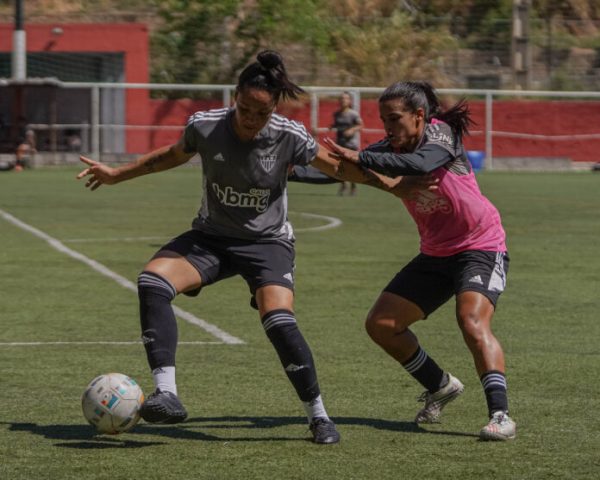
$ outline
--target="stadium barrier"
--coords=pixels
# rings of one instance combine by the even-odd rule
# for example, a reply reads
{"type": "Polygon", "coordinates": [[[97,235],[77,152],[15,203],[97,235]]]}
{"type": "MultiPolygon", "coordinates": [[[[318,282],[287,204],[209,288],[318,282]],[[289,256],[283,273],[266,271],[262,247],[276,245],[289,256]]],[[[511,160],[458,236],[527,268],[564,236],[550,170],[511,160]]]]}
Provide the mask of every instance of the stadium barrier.
{"type": "MultiPolygon", "coordinates": [[[[36,165],[72,163],[73,153],[81,152],[103,161],[120,161],[177,140],[189,115],[195,111],[232,105],[234,85],[197,85],[54,82],[59,92],[54,94],[54,117],[48,121],[29,120],[26,128],[34,129],[39,138],[36,165]],[[66,143],[71,136],[79,137],[75,147],[66,143]]],[[[437,89],[444,103],[450,104],[462,98],[467,98],[475,124],[465,142],[467,150],[484,152],[485,161],[481,169],[564,169],[572,163],[578,168],[587,168],[600,160],[600,92],[567,92],[470,89],[437,89]]],[[[304,87],[308,94],[303,100],[280,105],[281,114],[304,123],[315,136],[333,136],[328,128],[337,105],[337,95],[346,90],[353,96],[355,108],[365,120],[360,140],[363,146],[378,140],[384,135],[377,110],[377,98],[383,89],[371,87],[304,87]]],[[[0,89],[8,83],[0,79],[0,89]]]]}

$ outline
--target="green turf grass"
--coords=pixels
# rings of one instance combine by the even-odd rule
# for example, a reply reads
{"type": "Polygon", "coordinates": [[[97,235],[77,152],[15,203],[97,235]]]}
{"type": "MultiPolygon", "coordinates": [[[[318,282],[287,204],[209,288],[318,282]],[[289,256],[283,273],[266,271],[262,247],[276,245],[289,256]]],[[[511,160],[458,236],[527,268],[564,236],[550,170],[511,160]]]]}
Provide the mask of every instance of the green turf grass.
{"type": "MultiPolygon", "coordinates": [[[[81,415],[80,396],[87,382],[101,372],[118,371],[132,375],[149,394],[153,386],[141,345],[66,345],[8,346],[7,342],[98,341],[135,341],[139,335],[136,295],[89,267],[54,250],[47,243],[0,218],[0,399],[0,479],[112,479],[116,478],[239,479],[410,479],[414,478],[499,479],[596,479],[600,471],[599,368],[600,176],[590,173],[486,173],[479,174],[480,187],[502,212],[511,259],[507,290],[501,297],[493,327],[506,352],[511,412],[518,425],[518,439],[508,443],[478,442],[477,433],[486,421],[485,400],[471,359],[454,320],[452,301],[414,329],[427,352],[466,384],[465,394],[444,413],[442,424],[415,429],[412,423],[421,387],[367,338],[362,322],[372,302],[396,271],[418,252],[416,229],[398,199],[361,186],[356,197],[337,197],[337,186],[290,185],[290,216],[298,230],[296,316],[315,356],[326,407],[343,434],[340,445],[313,446],[300,406],[253,311],[245,284],[238,277],[207,288],[197,299],[178,298],[175,304],[246,342],[242,345],[182,345],[178,351],[178,385],[190,418],[177,427],[140,424],[132,431],[118,436],[96,436],[81,415]],[[306,231],[327,221],[300,215],[304,212],[341,218],[343,226],[325,231],[306,231]]],[[[0,208],[132,281],[156,249],[169,238],[187,229],[199,205],[201,181],[198,169],[185,167],[89,193],[75,178],[76,170],[62,168],[0,173],[0,208]]],[[[214,337],[195,326],[179,321],[180,341],[215,342],[214,337]]]]}

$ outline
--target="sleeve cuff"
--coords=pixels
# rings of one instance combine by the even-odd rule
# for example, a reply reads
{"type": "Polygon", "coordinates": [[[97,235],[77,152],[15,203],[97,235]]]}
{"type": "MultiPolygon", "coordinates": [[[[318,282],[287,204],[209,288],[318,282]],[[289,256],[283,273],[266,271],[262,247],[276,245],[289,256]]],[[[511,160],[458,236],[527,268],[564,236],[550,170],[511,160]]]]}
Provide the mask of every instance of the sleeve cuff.
{"type": "Polygon", "coordinates": [[[370,163],[369,159],[368,159],[365,151],[360,151],[358,156],[359,160],[359,166],[366,168],[370,168],[370,163]]]}

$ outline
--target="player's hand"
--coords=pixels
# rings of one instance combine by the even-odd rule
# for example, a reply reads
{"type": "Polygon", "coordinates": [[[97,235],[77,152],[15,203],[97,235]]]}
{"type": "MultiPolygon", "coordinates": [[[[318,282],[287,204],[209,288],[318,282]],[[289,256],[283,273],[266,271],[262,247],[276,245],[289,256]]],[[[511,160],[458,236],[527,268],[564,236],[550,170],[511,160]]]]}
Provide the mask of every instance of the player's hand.
{"type": "Polygon", "coordinates": [[[342,147],[329,138],[325,138],[324,142],[329,149],[331,149],[333,157],[338,160],[342,160],[357,164],[359,163],[359,152],[346,148],[342,147]]]}
{"type": "Polygon", "coordinates": [[[118,179],[117,177],[118,171],[117,169],[111,167],[83,156],[80,156],[80,160],[89,166],[79,173],[76,177],[78,180],[88,176],[85,186],[93,191],[100,187],[103,184],[111,185],[117,183],[118,179]]]}
{"type": "Polygon", "coordinates": [[[414,198],[419,191],[434,191],[438,190],[439,179],[430,174],[425,175],[397,177],[396,180],[397,184],[390,190],[393,194],[399,197],[407,199],[414,198]]]}

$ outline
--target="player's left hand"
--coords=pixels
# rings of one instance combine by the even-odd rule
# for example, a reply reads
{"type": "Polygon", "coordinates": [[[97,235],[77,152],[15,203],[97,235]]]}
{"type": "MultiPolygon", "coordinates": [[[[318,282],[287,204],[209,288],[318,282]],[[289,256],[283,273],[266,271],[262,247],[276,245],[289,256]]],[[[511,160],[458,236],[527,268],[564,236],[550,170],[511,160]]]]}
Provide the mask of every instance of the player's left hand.
{"type": "Polygon", "coordinates": [[[88,176],[85,186],[93,191],[100,187],[103,184],[111,185],[112,184],[117,183],[117,169],[108,166],[88,158],[84,156],[80,156],[80,160],[88,166],[75,177],[79,180],[88,176]]]}
{"type": "Polygon", "coordinates": [[[339,145],[329,138],[325,138],[324,141],[327,147],[331,149],[333,157],[338,160],[342,160],[357,164],[359,163],[359,152],[343,147],[339,145]]]}

